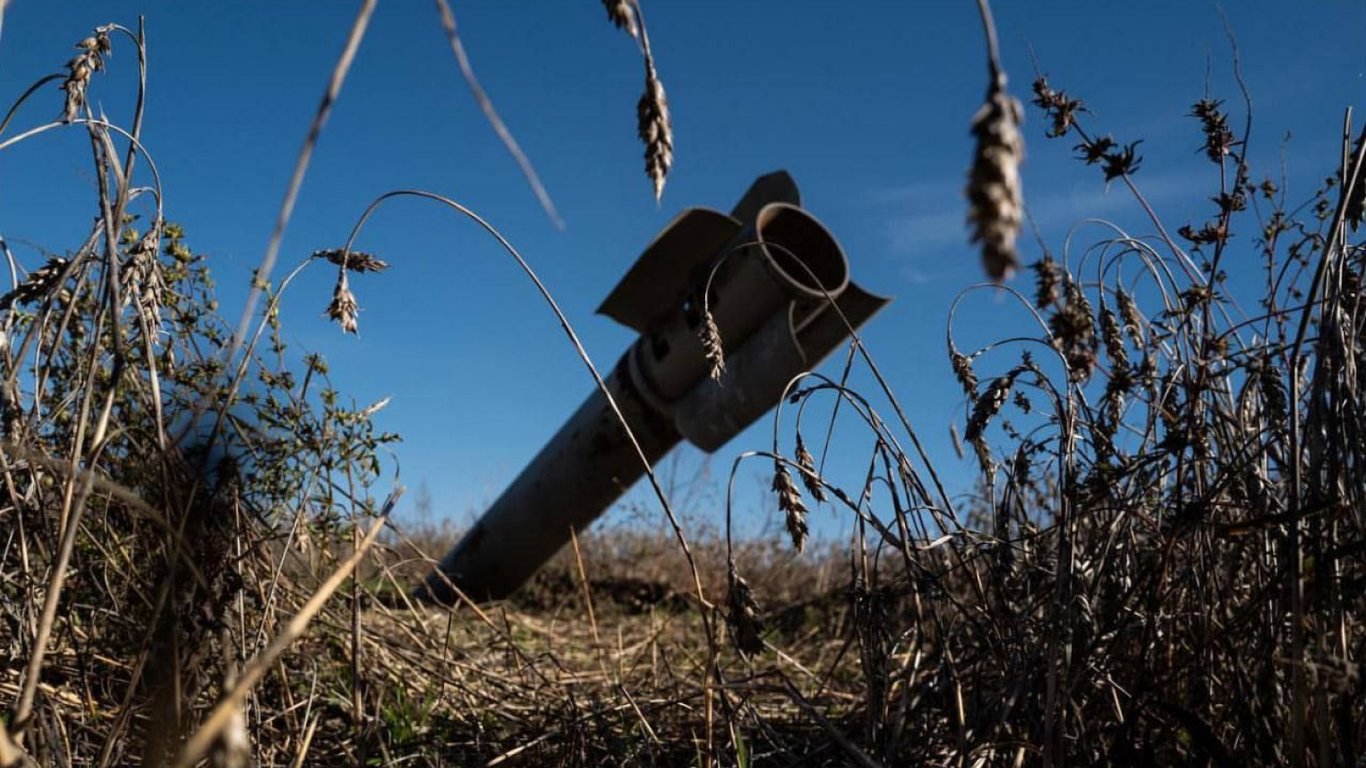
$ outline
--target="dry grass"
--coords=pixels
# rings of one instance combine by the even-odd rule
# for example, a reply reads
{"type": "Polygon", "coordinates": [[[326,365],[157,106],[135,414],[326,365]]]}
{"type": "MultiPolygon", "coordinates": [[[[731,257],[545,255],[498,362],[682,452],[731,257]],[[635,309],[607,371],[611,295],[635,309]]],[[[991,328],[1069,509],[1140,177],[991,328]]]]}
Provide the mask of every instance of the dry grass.
{"type": "MultiPolygon", "coordinates": [[[[217,314],[203,261],[164,213],[159,186],[138,186],[140,113],[126,130],[92,115],[84,99],[110,46],[144,46],[140,31],[102,26],[57,79],[67,83],[64,119],[0,137],[0,147],[52,129],[86,131],[97,174],[96,223],[71,252],[25,275],[6,245],[13,287],[0,302],[6,341],[0,358],[0,693],[9,708],[0,731],[0,765],[534,765],[1255,764],[1354,765],[1366,750],[1359,662],[1366,651],[1366,471],[1366,319],[1362,316],[1366,252],[1358,240],[1364,140],[1347,132],[1334,184],[1298,208],[1245,165],[1247,134],[1216,100],[1193,107],[1215,183],[1209,220],[1170,230],[1142,195],[1138,147],[1089,131],[1080,102],[1039,78],[1033,92],[1054,137],[1076,140],[1079,159],[1128,189],[1153,226],[1151,239],[1116,230],[1090,248],[1040,259],[1034,300],[1006,287],[1036,331],[962,351],[949,318],[949,364],[970,406],[964,432],[982,468],[979,494],[955,504],[865,346],[848,359],[869,367],[884,390],[874,399],[818,374],[796,380],[775,419],[772,446],[739,459],[774,464],[774,507],[791,539],[739,540],[724,532],[700,534],[675,513],[675,495],[649,475],[669,527],[611,529],[582,535],[509,603],[438,610],[411,603],[409,590],[454,539],[454,531],[393,520],[378,453],[394,436],[375,432],[369,418],[384,405],[347,404],[330,386],[320,357],[289,364],[280,337],[279,304],[297,271],[325,262],[339,269],[333,316],[353,331],[357,308],[347,274],[380,271],[384,262],[350,248],[374,208],[393,197],[428,199],[476,220],[536,279],[502,235],[456,202],[427,192],[389,192],[367,211],[344,248],[316,251],[277,286],[267,280],[295,193],[288,193],[258,285],[267,310],[235,334],[217,314]],[[866,425],[867,473],[850,483],[823,470],[834,409],[866,425]],[[1223,279],[1236,231],[1247,232],[1240,262],[1260,257],[1265,286],[1244,314],[1223,279]],[[807,505],[828,504],[850,520],[848,546],[806,542],[807,505]]],[[[672,157],[662,88],[645,138],[657,195],[672,157]]],[[[295,191],[349,61],[344,51],[290,186],[295,191]]],[[[637,2],[605,2],[611,21],[638,38],[654,73],[637,2]]],[[[1001,132],[984,126],[975,165],[1019,161],[1001,132]]],[[[990,205],[1009,168],[979,175],[990,205]]],[[[368,18],[365,5],[346,51],[354,50],[368,18]]],[[[1008,99],[994,75],[993,104],[1008,99]]]]}

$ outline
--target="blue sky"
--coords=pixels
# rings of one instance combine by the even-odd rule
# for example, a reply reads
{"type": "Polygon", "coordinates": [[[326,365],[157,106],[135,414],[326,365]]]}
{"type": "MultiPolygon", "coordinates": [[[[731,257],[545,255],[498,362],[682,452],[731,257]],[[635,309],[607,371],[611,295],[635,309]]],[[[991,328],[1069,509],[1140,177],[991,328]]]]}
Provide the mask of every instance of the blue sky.
{"type": "MultiPolygon", "coordinates": [[[[655,233],[683,207],[731,205],[757,174],[786,167],[802,187],[806,206],[842,241],[858,281],[897,300],[866,328],[866,339],[951,488],[968,490],[973,470],[950,450],[948,424],[965,416],[944,352],[945,314],[956,293],[982,278],[977,256],[966,241],[961,190],[971,150],[968,123],[986,88],[981,31],[973,2],[643,2],[674,122],[677,161],[659,206],[645,177],[634,122],[642,68],[633,42],[609,24],[597,1],[455,2],[460,28],[476,72],[552,194],[568,227],[553,227],[470,98],[429,2],[382,2],[315,156],[281,255],[286,270],[315,249],[338,246],[371,198],[395,188],[420,188],[449,195],[482,213],[517,245],[556,295],[601,367],[608,368],[633,337],[593,311],[655,233]]],[[[352,281],[362,306],[360,338],[345,337],[322,318],[334,274],[316,268],[292,288],[282,310],[293,352],[325,354],[338,386],[362,404],[393,396],[377,423],[406,437],[399,453],[405,485],[428,486],[438,512],[463,519],[490,502],[586,395],[592,383],[550,314],[512,263],[477,227],[429,204],[403,200],[379,213],[357,245],[392,262],[389,272],[352,281]]],[[[298,148],[354,14],[355,3],[52,2],[13,0],[0,39],[0,92],[7,101],[70,58],[72,45],[98,23],[147,21],[150,69],[145,139],[163,174],[169,217],[185,226],[194,249],[210,255],[228,317],[240,312],[249,270],[261,259],[298,148]]],[[[998,3],[995,11],[1013,91],[1024,100],[1032,75],[1030,48],[1054,83],[1087,101],[1089,126],[1122,140],[1145,139],[1139,182],[1171,228],[1204,218],[1216,171],[1198,155],[1199,127],[1186,113],[1205,92],[1227,99],[1240,129],[1242,116],[1225,29],[1214,3],[1168,1],[1137,4],[998,3]]],[[[1344,106],[1366,107],[1366,3],[1231,2],[1227,8],[1255,105],[1253,173],[1279,175],[1283,155],[1293,200],[1332,170],[1344,106]]],[[[85,138],[71,130],[0,151],[0,232],[13,243],[35,242],[58,252],[73,247],[94,213],[85,138]]],[[[1097,215],[1146,231],[1124,190],[1106,190],[1096,171],[1069,160],[1070,142],[1045,141],[1040,114],[1028,108],[1025,201],[1054,249],[1078,220],[1097,215]]],[[[117,39],[109,69],[91,85],[91,95],[114,119],[127,121],[137,64],[125,40],[117,39]]],[[[1024,318],[997,294],[982,291],[969,299],[961,328],[966,340],[980,342],[1018,329],[1024,318]]],[[[768,447],[771,426],[765,420],[713,456],[713,473],[724,474],[738,450],[768,447]]],[[[19,113],[17,128],[45,122],[61,111],[55,86],[19,113]]],[[[853,432],[843,435],[850,457],[867,448],[853,432]]],[[[817,532],[842,530],[832,519],[817,515],[817,532]]],[[[41,257],[20,244],[18,254],[31,269],[41,257]]],[[[714,508],[696,508],[699,520],[720,521],[714,508]]],[[[739,484],[757,489],[759,464],[739,484]]],[[[1227,268],[1256,270],[1252,254],[1227,268]]],[[[1025,260],[1037,259],[1039,249],[1026,238],[1025,260]]],[[[743,508],[757,510],[762,500],[750,492],[743,508]]]]}

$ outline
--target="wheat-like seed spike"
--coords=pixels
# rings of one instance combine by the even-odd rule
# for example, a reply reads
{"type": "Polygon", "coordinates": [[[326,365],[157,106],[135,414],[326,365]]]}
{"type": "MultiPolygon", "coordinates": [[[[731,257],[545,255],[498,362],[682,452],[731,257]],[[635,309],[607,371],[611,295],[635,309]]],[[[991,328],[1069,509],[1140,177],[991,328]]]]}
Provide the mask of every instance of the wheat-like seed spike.
{"type": "Polygon", "coordinates": [[[1143,319],[1132,296],[1121,287],[1116,290],[1116,298],[1120,314],[1124,322],[1124,330],[1127,331],[1136,345],[1142,346],[1143,342],[1141,332],[1143,319]]]}
{"type": "Polygon", "coordinates": [[[145,313],[150,325],[154,327],[159,326],[161,321],[160,310],[164,302],[166,287],[163,267],[154,250],[149,251],[140,249],[133,252],[125,263],[121,274],[124,294],[124,304],[136,300],[138,309],[145,313]]]}
{"type": "Polygon", "coordinates": [[[625,30],[633,38],[639,39],[639,33],[634,9],[632,8],[633,0],[602,0],[609,19],[617,28],[625,30]]]}
{"type": "Polygon", "coordinates": [[[324,249],[313,252],[313,258],[322,258],[337,266],[343,266],[347,269],[358,273],[373,272],[379,272],[388,268],[389,264],[369,253],[355,250],[347,251],[343,249],[324,249]]]}
{"type": "Polygon", "coordinates": [[[806,520],[807,509],[782,459],[775,459],[775,473],[772,488],[778,495],[779,508],[785,515],[785,522],[794,547],[800,555],[803,550],[809,530],[806,520]]]}
{"type": "Polygon", "coordinates": [[[972,359],[961,353],[950,340],[949,348],[951,363],[955,377],[966,395],[970,399],[976,399],[977,395],[978,379],[972,367],[972,359]]]}
{"type": "Polygon", "coordinates": [[[1128,368],[1129,360],[1122,333],[1122,329],[1116,314],[1107,306],[1101,311],[1100,322],[1102,330],[1102,337],[1107,354],[1116,367],[1128,368]]]}
{"type": "Polygon", "coordinates": [[[1035,306],[1040,309],[1045,309],[1057,303],[1061,297],[1059,289],[1063,279],[1062,269],[1050,254],[1045,254],[1043,258],[1033,265],[1036,275],[1036,291],[1035,306]]]}
{"type": "Polygon", "coordinates": [[[163,221],[157,220],[147,232],[128,249],[129,258],[124,263],[121,273],[124,305],[136,299],[139,310],[145,313],[150,325],[154,327],[159,326],[161,321],[160,310],[165,302],[167,289],[163,265],[158,257],[162,235],[163,221]]]}
{"type": "Polygon", "coordinates": [[[818,473],[815,466],[814,458],[805,445],[802,437],[799,432],[796,436],[796,458],[801,471],[801,475],[804,486],[817,502],[825,502],[827,498],[818,473]]]}
{"type": "Polygon", "coordinates": [[[22,304],[43,299],[50,295],[59,284],[60,279],[69,264],[69,260],[61,257],[51,257],[44,266],[30,273],[27,278],[6,295],[0,298],[0,309],[7,308],[16,302],[22,304]]]}
{"type": "Polygon", "coordinates": [[[759,607],[747,582],[740,576],[732,563],[728,570],[727,621],[731,629],[732,639],[738,651],[743,655],[752,656],[764,651],[764,643],[762,638],[763,624],[759,607]]]}
{"type": "Polygon", "coordinates": [[[974,405],[964,436],[968,442],[974,442],[981,437],[983,431],[992,419],[1001,409],[1005,403],[1012,387],[1015,374],[1013,373],[999,377],[993,381],[988,390],[979,397],[974,405]]]}
{"type": "Polygon", "coordinates": [[[1004,79],[1002,75],[993,83],[986,102],[973,119],[972,132],[977,141],[966,193],[969,201],[968,221],[972,229],[971,242],[981,242],[983,263],[989,276],[998,281],[1008,279],[1019,266],[1016,242],[1023,218],[1023,203],[1019,167],[1024,155],[1024,142],[1019,130],[1022,119],[1021,104],[1004,90],[1004,79]]]}
{"type": "Polygon", "coordinates": [[[345,271],[342,271],[336,284],[332,298],[326,313],[329,318],[337,321],[345,332],[353,334],[358,333],[358,304],[354,295],[350,290],[345,271]]]}
{"type": "Polygon", "coordinates": [[[1081,285],[1069,277],[1065,280],[1064,289],[1066,303],[1056,311],[1048,322],[1053,335],[1053,344],[1067,359],[1070,369],[1070,376],[1073,381],[1087,381],[1096,364],[1097,340],[1095,329],[1095,315],[1081,285]]]}
{"type": "Polygon", "coordinates": [[[655,68],[652,56],[647,52],[645,58],[646,79],[644,92],[638,103],[638,134],[645,146],[645,170],[653,184],[656,201],[660,201],[666,179],[673,162],[673,136],[666,95],[655,68]]]}
{"type": "Polygon", "coordinates": [[[718,327],[712,314],[709,310],[704,310],[703,324],[700,329],[700,337],[705,357],[711,364],[709,375],[711,379],[719,382],[725,370],[725,362],[722,341],[718,327]]]}
{"type": "Polygon", "coordinates": [[[66,123],[78,119],[80,111],[87,103],[86,93],[91,76],[104,68],[103,55],[111,51],[112,47],[107,28],[96,29],[95,34],[82,40],[75,46],[80,52],[77,56],[70,60],[67,65],[69,71],[66,79],[60,87],[66,94],[63,119],[66,123]]]}

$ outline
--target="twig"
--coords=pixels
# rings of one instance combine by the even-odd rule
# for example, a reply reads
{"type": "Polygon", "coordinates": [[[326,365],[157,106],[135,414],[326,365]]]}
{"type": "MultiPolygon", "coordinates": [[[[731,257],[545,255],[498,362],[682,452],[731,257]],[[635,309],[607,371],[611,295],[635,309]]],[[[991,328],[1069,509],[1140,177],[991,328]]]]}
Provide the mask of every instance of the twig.
{"type": "Polygon", "coordinates": [[[565,225],[534,167],[498,114],[492,102],[476,77],[457,31],[456,19],[447,0],[435,0],[441,16],[442,25],[465,80],[490,125],[513,157],[544,210],[556,228],[563,230],[565,225]]]}

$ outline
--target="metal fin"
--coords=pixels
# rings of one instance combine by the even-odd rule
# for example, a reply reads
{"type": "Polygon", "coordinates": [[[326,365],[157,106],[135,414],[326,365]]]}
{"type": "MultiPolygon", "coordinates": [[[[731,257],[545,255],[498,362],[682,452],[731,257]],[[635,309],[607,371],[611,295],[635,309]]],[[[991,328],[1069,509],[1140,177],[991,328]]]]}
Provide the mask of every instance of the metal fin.
{"type": "Polygon", "coordinates": [[[713,259],[742,228],[738,220],[717,211],[704,208],[692,208],[681,213],[651,243],[598,309],[598,314],[603,314],[641,333],[646,333],[664,316],[677,312],[685,293],[693,287],[696,270],[713,259]]]}
{"type": "Polygon", "coordinates": [[[784,202],[800,208],[801,202],[800,193],[795,181],[786,170],[780,170],[758,177],[731,211],[731,216],[742,222],[748,222],[757,216],[759,210],[769,203],[784,202]]]}
{"type": "Polygon", "coordinates": [[[800,193],[794,180],[784,169],[759,176],[751,185],[729,215],[707,208],[690,208],[675,217],[645,250],[628,272],[609,294],[597,311],[641,333],[651,330],[669,313],[678,309],[688,291],[704,278],[697,272],[718,256],[745,224],[752,222],[764,206],[778,201],[800,207],[800,193]]]}

